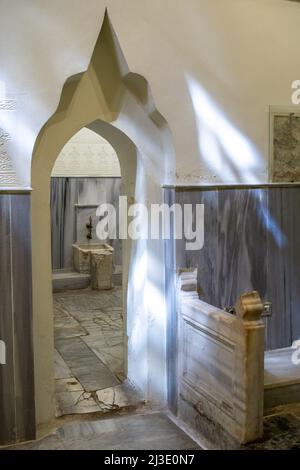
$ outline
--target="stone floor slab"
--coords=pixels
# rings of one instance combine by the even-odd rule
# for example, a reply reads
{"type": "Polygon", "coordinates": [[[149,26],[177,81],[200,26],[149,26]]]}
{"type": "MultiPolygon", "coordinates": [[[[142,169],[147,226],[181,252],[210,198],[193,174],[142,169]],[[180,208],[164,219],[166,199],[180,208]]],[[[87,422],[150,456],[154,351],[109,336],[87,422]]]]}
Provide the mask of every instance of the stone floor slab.
{"type": "Polygon", "coordinates": [[[96,450],[178,450],[191,450],[196,451],[201,449],[192,439],[171,421],[168,417],[161,413],[153,413],[140,415],[132,414],[127,415],[120,417],[115,415],[113,418],[93,421],[89,420],[69,423],[57,429],[56,434],[48,437],[38,442],[20,446],[14,446],[13,449],[41,449],[96,450]]]}
{"type": "Polygon", "coordinates": [[[77,392],[79,385],[85,391],[94,393],[100,390],[106,390],[112,387],[117,387],[124,378],[124,330],[122,300],[122,288],[118,287],[108,292],[94,291],[90,289],[66,291],[61,291],[54,294],[56,359],[55,366],[55,379],[73,379],[74,384],[61,380],[56,382],[57,392],[61,394],[57,399],[59,414],[65,414],[82,409],[77,405],[74,409],[74,396],[71,392],[77,392]],[[71,393],[69,397],[63,394],[71,393]],[[65,404],[66,410],[62,409],[65,404]]]}
{"type": "Polygon", "coordinates": [[[60,354],[71,370],[72,374],[82,385],[86,391],[95,391],[117,385],[119,382],[108,368],[91,350],[80,338],[71,338],[73,339],[61,340],[56,341],[56,347],[60,354]]]}
{"type": "Polygon", "coordinates": [[[90,393],[86,392],[83,389],[78,391],[74,391],[62,392],[56,393],[56,416],[58,417],[64,415],[91,413],[100,411],[99,407],[90,393]]]}
{"type": "Polygon", "coordinates": [[[55,374],[55,379],[71,378],[72,377],[72,373],[70,369],[65,362],[57,350],[55,348],[54,354],[54,358],[55,362],[54,366],[55,374]]]}

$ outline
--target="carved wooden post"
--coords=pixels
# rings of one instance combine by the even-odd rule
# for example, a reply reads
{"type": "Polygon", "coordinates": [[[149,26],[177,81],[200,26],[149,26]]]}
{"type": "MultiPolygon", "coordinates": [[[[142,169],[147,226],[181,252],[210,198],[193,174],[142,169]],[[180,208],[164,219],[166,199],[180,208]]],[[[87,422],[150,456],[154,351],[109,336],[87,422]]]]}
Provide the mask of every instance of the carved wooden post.
{"type": "Polygon", "coordinates": [[[263,407],[264,385],[264,324],[261,318],[263,311],[263,305],[258,292],[252,291],[241,295],[236,304],[235,309],[237,317],[242,323],[243,335],[244,341],[242,341],[240,352],[240,361],[241,371],[244,375],[244,390],[241,390],[241,402],[245,403],[245,421],[244,425],[245,433],[243,441],[248,442],[261,436],[263,431],[263,407]]]}

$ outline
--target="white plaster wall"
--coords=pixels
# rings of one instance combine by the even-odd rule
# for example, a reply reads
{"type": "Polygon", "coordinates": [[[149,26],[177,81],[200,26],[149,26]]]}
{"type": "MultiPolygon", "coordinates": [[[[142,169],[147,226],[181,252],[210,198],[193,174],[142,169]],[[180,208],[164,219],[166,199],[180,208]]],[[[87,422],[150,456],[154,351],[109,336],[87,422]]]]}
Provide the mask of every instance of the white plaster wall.
{"type": "Polygon", "coordinates": [[[146,77],[150,84],[156,105],[169,124],[175,143],[176,167],[167,169],[160,182],[200,182],[267,181],[268,133],[268,108],[269,104],[290,105],[291,82],[299,77],[300,56],[298,52],[299,38],[300,4],[283,0],[188,0],[184,1],[164,0],[87,0],[45,0],[2,0],[0,24],[0,74],[2,107],[0,125],[11,135],[11,140],[5,144],[15,166],[16,179],[0,176],[1,186],[21,185],[25,187],[30,185],[30,163],[33,145],[39,130],[56,109],[63,84],[68,77],[87,68],[101,25],[106,6],[130,69],[146,77]],[[14,110],[6,110],[2,103],[6,100],[15,100],[14,110]]]}
{"type": "MultiPolygon", "coordinates": [[[[300,58],[298,54],[300,5],[282,0],[105,0],[25,0],[2,0],[0,24],[0,126],[9,137],[2,146],[14,165],[15,177],[0,172],[0,186],[29,186],[32,149],[40,129],[56,110],[64,83],[68,77],[87,69],[101,26],[106,6],[130,70],[145,77],[150,85],[156,107],[166,119],[173,137],[175,161],[171,150],[165,151],[171,136],[166,132],[163,138],[158,129],[134,103],[132,95],[126,94],[120,114],[113,124],[128,134],[138,149],[136,199],[147,204],[162,201],[161,184],[173,182],[193,183],[202,182],[254,182],[267,180],[268,136],[268,104],[290,105],[291,82],[299,77],[300,58]],[[128,116],[134,116],[135,129],[128,121],[128,116]]],[[[128,349],[132,358],[129,374],[142,389],[148,388],[148,398],[164,402],[166,374],[165,350],[166,320],[164,300],[163,244],[158,241],[141,240],[133,245],[128,296],[132,310],[128,349]]],[[[47,382],[38,416],[41,421],[48,420],[50,415],[42,407],[52,399],[52,389],[47,382]]],[[[41,217],[41,205],[36,212],[36,218],[41,217]]],[[[41,370],[45,365],[40,361],[41,370]]]]}
{"type": "Polygon", "coordinates": [[[113,147],[103,137],[87,128],[82,128],[67,142],[58,156],[52,171],[52,177],[75,177],[79,176],[84,177],[121,177],[121,172],[118,157],[113,147]]]}

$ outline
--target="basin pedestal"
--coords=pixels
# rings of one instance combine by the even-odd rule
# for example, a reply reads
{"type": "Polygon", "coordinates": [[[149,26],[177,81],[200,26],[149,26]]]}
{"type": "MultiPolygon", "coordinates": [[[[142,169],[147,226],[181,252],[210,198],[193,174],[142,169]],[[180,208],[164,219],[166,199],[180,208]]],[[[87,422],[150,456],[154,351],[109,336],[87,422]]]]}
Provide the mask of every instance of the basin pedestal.
{"type": "Polygon", "coordinates": [[[74,267],[77,272],[84,273],[90,273],[91,257],[91,253],[98,252],[107,251],[113,253],[114,249],[109,245],[105,243],[100,244],[72,244],[73,250],[73,259],[74,267]]]}
{"type": "Polygon", "coordinates": [[[113,255],[111,251],[107,250],[99,250],[91,253],[91,261],[90,265],[91,273],[91,288],[95,290],[101,290],[112,289],[113,287],[112,277],[113,273],[113,255]]]}

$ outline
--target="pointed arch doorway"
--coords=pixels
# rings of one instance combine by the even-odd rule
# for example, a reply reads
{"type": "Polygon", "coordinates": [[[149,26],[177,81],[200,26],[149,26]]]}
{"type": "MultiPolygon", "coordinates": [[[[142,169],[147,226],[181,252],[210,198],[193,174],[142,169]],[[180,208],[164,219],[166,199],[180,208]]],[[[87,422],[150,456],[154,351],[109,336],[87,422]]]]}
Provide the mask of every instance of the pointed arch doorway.
{"type": "MultiPolygon", "coordinates": [[[[123,183],[123,191],[129,202],[162,203],[161,185],[164,181],[165,175],[173,164],[173,149],[169,130],[165,120],[155,108],[149,87],[144,78],[130,72],[122,54],[113,30],[106,15],[87,71],[70,78],[64,85],[57,110],[42,128],[35,144],[32,163],[32,189],[33,305],[36,415],[38,430],[42,433],[49,428],[54,417],[54,378],[53,373],[54,353],[53,330],[53,309],[51,279],[50,193],[50,177],[54,163],[60,151],[71,136],[83,127],[89,126],[108,140],[115,149],[120,159],[123,183]]],[[[126,368],[127,376],[141,392],[146,400],[162,404],[166,404],[167,388],[166,339],[166,323],[167,319],[165,295],[164,245],[162,240],[125,240],[123,247],[123,285],[128,287],[124,293],[124,304],[127,341],[126,368]]]]}
{"type": "MultiPolygon", "coordinates": [[[[66,144],[56,160],[51,177],[51,241],[53,284],[55,379],[55,402],[56,416],[92,413],[104,414],[138,406],[140,402],[138,395],[127,379],[127,357],[124,353],[127,345],[126,320],[123,310],[127,295],[127,279],[122,283],[122,245],[125,240],[119,240],[119,216],[114,217],[115,230],[110,224],[111,234],[100,239],[97,233],[97,210],[101,204],[110,204],[115,208],[118,215],[119,196],[123,194],[120,163],[118,155],[109,142],[100,135],[109,131],[108,138],[112,139],[113,130],[110,125],[104,130],[100,123],[93,123],[75,134],[66,144]],[[91,266],[86,265],[86,250],[91,250],[101,267],[96,273],[91,274],[91,266]],[[102,247],[103,252],[97,251],[102,247]],[[93,125],[97,132],[92,130],[93,125]]],[[[135,161],[134,156],[124,144],[120,147],[116,142],[126,177],[129,165],[123,163],[128,159],[135,161]]]]}

